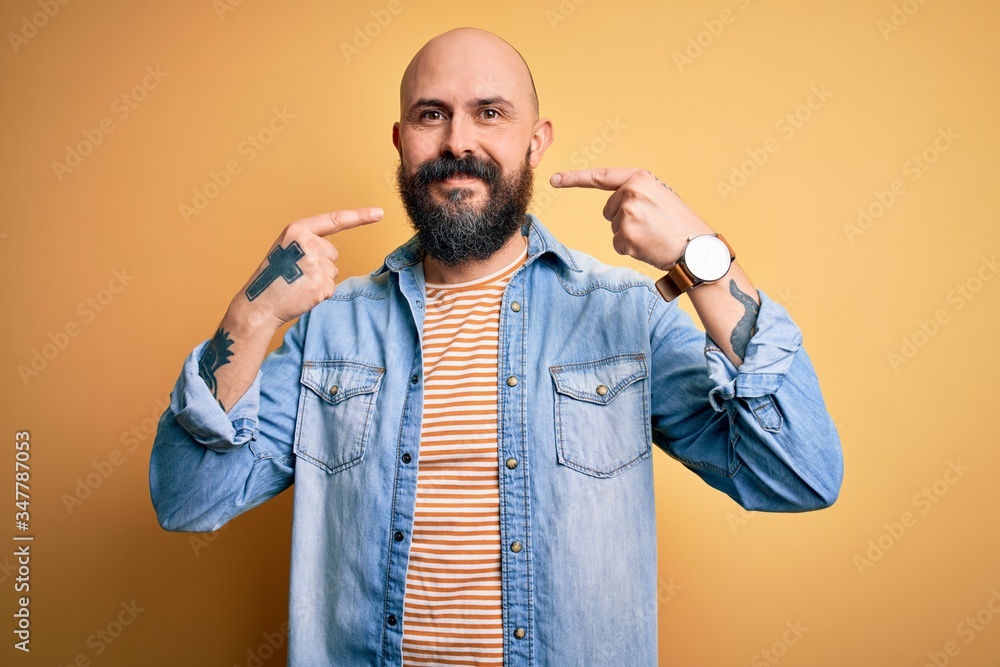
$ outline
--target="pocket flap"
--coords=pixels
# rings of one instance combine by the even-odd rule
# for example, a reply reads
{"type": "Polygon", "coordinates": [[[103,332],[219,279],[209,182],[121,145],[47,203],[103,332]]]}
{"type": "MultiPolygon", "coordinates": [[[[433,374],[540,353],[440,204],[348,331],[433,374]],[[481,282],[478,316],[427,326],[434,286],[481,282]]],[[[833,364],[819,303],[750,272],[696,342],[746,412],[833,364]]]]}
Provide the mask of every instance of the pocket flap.
{"type": "Polygon", "coordinates": [[[644,353],[622,354],[594,361],[550,366],[550,373],[554,381],[557,392],[582,400],[603,405],[613,400],[620,392],[633,383],[647,377],[647,368],[644,353]]]}
{"type": "Polygon", "coordinates": [[[329,404],[336,404],[348,398],[361,394],[375,392],[384,374],[384,368],[350,361],[332,361],[308,362],[303,364],[300,382],[314,391],[317,395],[329,404]]]}

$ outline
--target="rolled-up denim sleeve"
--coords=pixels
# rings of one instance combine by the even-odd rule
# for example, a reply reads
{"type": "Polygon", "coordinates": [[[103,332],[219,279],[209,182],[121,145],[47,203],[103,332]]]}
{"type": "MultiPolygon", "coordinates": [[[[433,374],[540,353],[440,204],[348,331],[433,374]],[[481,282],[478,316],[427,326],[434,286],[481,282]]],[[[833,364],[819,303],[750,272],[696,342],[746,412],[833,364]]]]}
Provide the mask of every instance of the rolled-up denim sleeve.
{"type": "Polygon", "coordinates": [[[256,421],[259,409],[259,397],[262,372],[258,372],[252,385],[228,412],[224,412],[198,371],[199,360],[203,350],[209,341],[205,340],[190,353],[185,360],[180,374],[171,393],[170,409],[178,424],[198,443],[215,452],[224,453],[245,445],[256,436],[256,421]]]}
{"type": "Polygon", "coordinates": [[[282,345],[268,355],[251,386],[226,413],[198,373],[198,360],[207,341],[202,341],[186,358],[171,395],[170,405],[160,418],[151,453],[149,475],[151,499],[160,525],[170,531],[208,532],[216,530],[236,516],[268,500],[290,486],[294,477],[294,460],[293,444],[298,402],[303,340],[309,317],[307,312],[285,332],[282,345]]]}
{"type": "Polygon", "coordinates": [[[785,309],[758,289],[761,303],[754,334],[749,341],[744,361],[737,370],[710,336],[696,328],[690,317],[673,302],[653,303],[651,319],[651,389],[653,440],[659,447],[689,468],[710,485],[726,493],[746,509],[769,511],[805,511],[827,507],[837,499],[844,473],[840,438],[827,410],[811,360],[803,346],[802,333],[785,309]]]}

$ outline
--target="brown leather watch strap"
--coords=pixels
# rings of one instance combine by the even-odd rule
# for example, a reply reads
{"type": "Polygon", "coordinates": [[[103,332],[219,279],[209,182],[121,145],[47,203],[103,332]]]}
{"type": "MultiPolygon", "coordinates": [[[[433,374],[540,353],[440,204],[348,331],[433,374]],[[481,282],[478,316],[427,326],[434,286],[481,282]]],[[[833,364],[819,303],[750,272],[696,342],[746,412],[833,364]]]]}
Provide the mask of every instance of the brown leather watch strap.
{"type": "MultiPolygon", "coordinates": [[[[732,247],[721,233],[716,233],[715,236],[723,241],[729,251],[731,261],[730,268],[733,261],[735,261],[735,252],[732,247]]],[[[728,268],[727,271],[728,274],[728,268]]]]}
{"type": "Polygon", "coordinates": [[[684,265],[678,264],[669,272],[656,281],[655,286],[663,298],[669,302],[676,298],[692,286],[689,274],[685,270],[678,271],[678,268],[684,265]],[[682,285],[678,285],[675,281],[675,276],[680,279],[682,285]]]}
{"type": "MultiPolygon", "coordinates": [[[[656,281],[655,285],[658,291],[668,303],[693,287],[696,283],[684,264],[683,255],[669,272],[656,281]]],[[[735,252],[721,233],[715,233],[716,237],[723,241],[730,253],[730,267],[735,258],[735,252]]]]}

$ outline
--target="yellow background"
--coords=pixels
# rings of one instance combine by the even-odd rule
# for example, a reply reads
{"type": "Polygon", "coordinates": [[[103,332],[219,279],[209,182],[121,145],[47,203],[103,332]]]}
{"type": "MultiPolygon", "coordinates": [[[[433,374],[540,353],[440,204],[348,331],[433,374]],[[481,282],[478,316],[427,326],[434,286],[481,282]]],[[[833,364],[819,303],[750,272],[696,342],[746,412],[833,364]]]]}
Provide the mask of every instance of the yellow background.
{"type": "MultiPolygon", "coordinates": [[[[1000,535],[993,475],[998,465],[996,376],[999,280],[988,262],[1000,247],[996,196],[1000,5],[986,0],[809,3],[782,1],[466,3],[411,0],[360,2],[69,2],[48,18],[37,0],[2,3],[0,59],[4,96],[0,214],[0,284],[3,318],[0,489],[4,546],[0,551],[0,663],[68,666],[81,655],[93,665],[249,665],[287,617],[291,493],[286,493],[210,535],[166,533],[155,523],[147,481],[151,429],[188,351],[213,332],[227,305],[285,224],[326,210],[381,205],[385,220],[335,237],[342,277],[369,271],[411,234],[390,181],[397,160],[390,139],[402,69],[423,41],[449,28],[472,24],[494,31],[518,47],[532,67],[544,114],[554,120],[556,141],[541,164],[534,209],[563,242],[612,263],[644,267],[614,252],[601,210],[606,194],[587,191],[554,192],[545,181],[553,171],[580,165],[651,168],[732,243],[754,284],[786,305],[801,328],[844,445],[847,472],[840,500],[830,510],[798,515],[747,514],[661,452],[654,454],[660,542],[660,657],[663,665],[881,666],[939,664],[995,667],[1000,653],[1000,619],[986,606],[1000,585],[1000,535]],[[31,655],[13,651],[14,433],[26,429],[31,437],[31,655]],[[179,211],[232,159],[241,169],[189,223],[179,211]],[[276,108],[295,115],[250,162],[239,146],[268,125],[276,108]],[[113,127],[68,174],[53,167],[105,120],[113,127]],[[133,601],[142,610],[110,645],[95,638],[133,601]],[[857,228],[858,208],[889,200],[895,179],[902,193],[865,229],[857,228]],[[113,471],[79,503],[66,506],[79,484],[110,465],[113,471]],[[906,162],[925,152],[937,160],[914,181],[906,162]],[[144,83],[143,100],[122,119],[120,98],[144,83]],[[718,190],[736,168],[752,174],[726,198],[718,190]],[[47,350],[52,359],[35,375],[18,371],[47,350]],[[767,144],[776,149],[761,166],[741,164],[767,144]],[[829,92],[829,99],[803,110],[812,86],[829,92]],[[804,119],[789,137],[779,121],[796,111],[804,119]],[[979,290],[969,299],[955,297],[958,284],[979,290]],[[973,633],[965,619],[991,620],[973,633]],[[166,73],[157,83],[146,67],[166,73]]],[[[283,646],[265,665],[285,664],[283,646]]]]}

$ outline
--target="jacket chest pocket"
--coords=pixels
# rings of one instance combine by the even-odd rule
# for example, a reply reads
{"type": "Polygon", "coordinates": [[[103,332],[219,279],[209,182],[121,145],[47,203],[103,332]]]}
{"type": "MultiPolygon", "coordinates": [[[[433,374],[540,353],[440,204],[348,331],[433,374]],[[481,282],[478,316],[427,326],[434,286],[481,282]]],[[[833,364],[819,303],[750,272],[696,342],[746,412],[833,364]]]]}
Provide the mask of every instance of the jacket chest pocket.
{"type": "Polygon", "coordinates": [[[363,457],[373,418],[375,402],[385,368],[349,361],[307,361],[303,365],[300,381],[300,399],[293,450],[296,456],[330,473],[335,473],[359,462],[363,457]]]}
{"type": "Polygon", "coordinates": [[[651,428],[647,396],[648,374],[644,353],[618,355],[594,361],[556,365],[549,368],[555,386],[556,437],[558,463],[589,475],[602,478],[615,476],[651,454],[651,428]]]}

